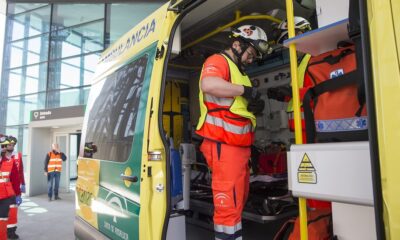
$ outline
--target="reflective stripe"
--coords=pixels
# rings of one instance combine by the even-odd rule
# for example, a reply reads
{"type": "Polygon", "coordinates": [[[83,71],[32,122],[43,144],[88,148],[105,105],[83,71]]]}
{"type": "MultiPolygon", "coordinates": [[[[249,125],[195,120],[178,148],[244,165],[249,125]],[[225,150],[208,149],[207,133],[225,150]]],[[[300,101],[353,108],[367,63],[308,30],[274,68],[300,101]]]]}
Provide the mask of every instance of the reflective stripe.
{"type": "MultiPolygon", "coordinates": [[[[294,112],[288,112],[288,119],[294,119],[294,112]]],[[[304,112],[301,112],[301,119],[305,119],[304,114],[304,112]]]]}
{"type": "Polygon", "coordinates": [[[316,131],[319,132],[334,132],[347,131],[364,130],[368,129],[368,121],[366,116],[361,117],[347,118],[342,119],[328,120],[317,120],[315,121],[316,131]]]}
{"type": "Polygon", "coordinates": [[[237,134],[245,134],[251,132],[252,128],[252,124],[250,123],[244,126],[238,126],[225,122],[223,119],[212,116],[211,116],[207,114],[205,122],[216,126],[221,127],[226,131],[237,134]]]}
{"type": "Polygon", "coordinates": [[[0,220],[8,220],[8,218],[0,218],[0,220]]]}
{"type": "Polygon", "coordinates": [[[3,176],[8,176],[11,174],[8,172],[0,172],[1,174],[0,175],[3,176]]]}
{"type": "Polygon", "coordinates": [[[17,224],[7,224],[7,228],[11,228],[17,226],[17,224]]]}
{"type": "Polygon", "coordinates": [[[3,183],[10,182],[10,179],[8,178],[1,178],[0,181],[0,183],[3,183]]]}
{"type": "Polygon", "coordinates": [[[242,229],[242,225],[241,222],[240,222],[233,226],[230,226],[214,224],[214,231],[217,232],[229,234],[234,234],[238,231],[242,229]]]}
{"type": "Polygon", "coordinates": [[[210,102],[216,104],[220,106],[224,106],[229,107],[231,106],[234,100],[233,98],[216,97],[208,94],[204,94],[205,98],[205,102],[210,102]]]}
{"type": "Polygon", "coordinates": [[[10,208],[17,208],[17,205],[16,204],[12,204],[11,203],[10,208]]]}
{"type": "Polygon", "coordinates": [[[62,164],[49,164],[48,167],[62,167],[62,164]]]}

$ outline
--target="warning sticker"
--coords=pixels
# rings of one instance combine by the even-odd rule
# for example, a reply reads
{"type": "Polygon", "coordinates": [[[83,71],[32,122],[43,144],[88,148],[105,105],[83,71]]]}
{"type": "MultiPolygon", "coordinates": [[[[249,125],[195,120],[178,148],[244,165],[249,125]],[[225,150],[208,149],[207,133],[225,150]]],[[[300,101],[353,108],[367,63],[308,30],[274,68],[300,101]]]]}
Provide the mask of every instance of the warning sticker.
{"type": "Polygon", "coordinates": [[[316,184],[317,182],[317,175],[316,170],[313,165],[310,159],[306,153],[305,153],[299,166],[297,176],[299,184],[300,183],[312,184],[316,184]]]}

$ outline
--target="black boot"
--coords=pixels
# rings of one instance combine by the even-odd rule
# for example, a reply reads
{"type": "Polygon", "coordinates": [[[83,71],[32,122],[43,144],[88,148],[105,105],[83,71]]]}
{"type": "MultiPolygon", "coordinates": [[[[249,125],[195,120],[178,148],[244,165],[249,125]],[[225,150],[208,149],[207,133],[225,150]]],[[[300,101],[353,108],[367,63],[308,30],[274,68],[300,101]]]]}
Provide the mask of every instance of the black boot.
{"type": "Polygon", "coordinates": [[[7,235],[8,239],[14,239],[12,240],[16,239],[19,239],[19,237],[16,233],[16,228],[18,227],[14,227],[10,228],[7,228],[7,235]]]}

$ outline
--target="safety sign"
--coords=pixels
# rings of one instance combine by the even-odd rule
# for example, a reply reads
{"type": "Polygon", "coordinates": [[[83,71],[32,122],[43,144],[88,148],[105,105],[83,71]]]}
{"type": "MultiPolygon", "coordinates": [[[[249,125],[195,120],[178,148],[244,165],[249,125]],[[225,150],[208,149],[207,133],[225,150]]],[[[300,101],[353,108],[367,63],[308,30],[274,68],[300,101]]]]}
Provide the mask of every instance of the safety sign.
{"type": "Polygon", "coordinates": [[[316,184],[317,182],[317,175],[316,170],[313,165],[310,159],[307,154],[308,153],[305,153],[299,166],[297,175],[298,183],[312,184],[316,184]]]}

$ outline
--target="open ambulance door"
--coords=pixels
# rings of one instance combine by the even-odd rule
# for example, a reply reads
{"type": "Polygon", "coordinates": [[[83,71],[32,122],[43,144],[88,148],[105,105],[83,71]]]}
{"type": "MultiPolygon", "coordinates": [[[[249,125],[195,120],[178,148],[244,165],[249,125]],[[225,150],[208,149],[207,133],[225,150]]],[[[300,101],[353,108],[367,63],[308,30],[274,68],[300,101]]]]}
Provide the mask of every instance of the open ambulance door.
{"type": "Polygon", "coordinates": [[[75,234],[78,239],[165,239],[169,213],[169,172],[168,153],[164,148],[165,144],[162,139],[156,112],[159,108],[160,90],[165,72],[166,58],[172,45],[169,41],[177,20],[184,11],[198,1],[171,1],[154,12],[123,36],[103,53],[98,63],[86,109],[86,113],[83,126],[81,151],[78,160],[78,178],[76,186],[76,207],[75,234]]]}

